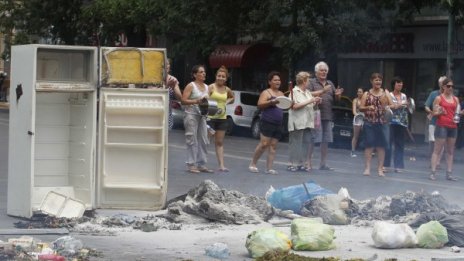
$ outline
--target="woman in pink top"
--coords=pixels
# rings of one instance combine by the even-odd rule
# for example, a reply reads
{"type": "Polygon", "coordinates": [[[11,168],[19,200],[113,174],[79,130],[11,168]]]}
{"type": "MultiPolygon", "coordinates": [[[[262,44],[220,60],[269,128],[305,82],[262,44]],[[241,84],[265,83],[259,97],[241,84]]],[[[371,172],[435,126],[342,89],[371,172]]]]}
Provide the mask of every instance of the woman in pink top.
{"type": "Polygon", "coordinates": [[[433,105],[433,116],[437,117],[435,132],[435,141],[434,148],[431,160],[431,174],[429,178],[431,180],[436,180],[436,168],[440,152],[444,146],[446,153],[446,160],[447,166],[446,175],[446,179],[452,181],[458,180],[452,176],[453,158],[457,133],[457,122],[459,122],[459,116],[464,112],[458,110],[459,99],[453,94],[453,82],[449,77],[443,81],[444,90],[442,94],[435,98],[433,105]]]}

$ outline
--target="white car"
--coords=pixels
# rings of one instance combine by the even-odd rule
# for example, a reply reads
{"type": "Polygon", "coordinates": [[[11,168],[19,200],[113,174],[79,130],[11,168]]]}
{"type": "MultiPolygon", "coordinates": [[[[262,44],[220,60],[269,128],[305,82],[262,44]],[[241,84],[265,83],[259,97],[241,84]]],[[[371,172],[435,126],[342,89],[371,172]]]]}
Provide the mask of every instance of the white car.
{"type": "Polygon", "coordinates": [[[251,128],[253,119],[253,117],[258,109],[257,104],[260,94],[256,92],[244,91],[233,91],[235,99],[234,103],[226,105],[226,110],[228,122],[228,129],[226,133],[229,135],[233,133],[237,126],[251,128]]]}

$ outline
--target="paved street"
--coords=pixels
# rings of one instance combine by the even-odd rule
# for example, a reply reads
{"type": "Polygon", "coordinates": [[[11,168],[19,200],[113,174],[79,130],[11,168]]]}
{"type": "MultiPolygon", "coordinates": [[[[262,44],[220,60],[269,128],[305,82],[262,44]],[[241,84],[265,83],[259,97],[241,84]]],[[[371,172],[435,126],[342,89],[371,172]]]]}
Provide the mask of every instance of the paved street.
{"type": "MultiPolygon", "coordinates": [[[[169,160],[168,199],[184,194],[205,179],[211,179],[223,188],[236,190],[247,193],[263,196],[271,185],[277,188],[298,184],[312,179],[321,186],[336,192],[342,187],[346,187],[353,198],[364,199],[385,195],[391,195],[409,190],[416,191],[424,190],[428,192],[439,191],[451,203],[457,204],[463,207],[464,203],[460,199],[464,191],[463,158],[463,151],[458,151],[456,156],[455,175],[461,178],[457,183],[444,180],[444,171],[441,172],[437,181],[433,182],[427,179],[429,172],[428,167],[429,163],[425,156],[426,145],[408,145],[406,165],[406,171],[402,173],[387,173],[387,177],[381,178],[374,175],[367,177],[362,176],[363,164],[362,151],[357,158],[350,158],[348,150],[330,149],[328,164],[336,170],[331,172],[316,170],[310,175],[299,172],[294,173],[285,171],[288,148],[288,144],[283,142],[278,145],[275,167],[280,173],[276,175],[255,174],[248,172],[248,165],[254,149],[258,141],[248,137],[233,136],[225,138],[225,154],[226,166],[230,169],[230,173],[200,174],[190,174],[185,171],[185,150],[183,130],[172,130],[169,135],[169,160]],[[408,156],[415,156],[417,161],[410,161],[408,156]]],[[[119,243],[122,237],[102,237],[86,235],[74,235],[82,240],[89,246],[94,247],[104,252],[108,260],[120,260],[117,255],[138,256],[138,249],[146,255],[168,251],[164,248],[153,248],[147,243],[162,240],[157,234],[139,232],[130,235],[126,234],[123,243],[119,243]]],[[[17,219],[6,215],[8,140],[8,111],[0,110],[0,228],[14,228],[13,224],[17,219]]],[[[209,148],[210,158],[209,167],[217,169],[213,143],[209,148]]],[[[46,241],[52,241],[59,236],[53,235],[35,236],[46,241]]],[[[235,242],[237,248],[245,251],[244,246],[244,236],[240,236],[243,242],[235,242]]],[[[179,246],[191,244],[196,245],[202,240],[198,239],[191,242],[179,242],[179,246]]],[[[189,253],[180,250],[174,255],[189,257],[189,253]]],[[[263,171],[265,154],[257,166],[263,171]]],[[[202,256],[203,246],[198,246],[196,256],[202,256]]],[[[317,167],[319,156],[317,152],[313,164],[317,167]]],[[[13,236],[0,235],[0,240],[5,240],[13,236]]],[[[207,237],[207,231],[191,233],[200,233],[203,237],[207,237]]],[[[169,255],[164,259],[152,259],[155,260],[172,260],[169,255]]],[[[242,253],[243,257],[239,260],[248,260],[242,253]]],[[[223,238],[219,234],[215,237],[223,238]]],[[[136,260],[130,258],[124,260],[136,260]]]]}

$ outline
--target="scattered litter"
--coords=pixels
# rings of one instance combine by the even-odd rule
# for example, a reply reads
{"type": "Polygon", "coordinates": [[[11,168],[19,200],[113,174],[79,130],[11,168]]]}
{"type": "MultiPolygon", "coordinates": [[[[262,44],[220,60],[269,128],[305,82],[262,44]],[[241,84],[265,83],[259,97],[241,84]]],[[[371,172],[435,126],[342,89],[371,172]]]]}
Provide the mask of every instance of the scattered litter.
{"type": "Polygon", "coordinates": [[[376,247],[381,248],[389,249],[408,248],[413,248],[418,244],[418,240],[414,232],[411,227],[407,224],[392,224],[384,221],[380,221],[375,223],[372,234],[371,236],[373,240],[376,247]]]}
{"type": "Polygon", "coordinates": [[[459,247],[457,246],[454,246],[450,247],[451,252],[456,253],[460,253],[461,251],[459,247]]]}
{"type": "Polygon", "coordinates": [[[332,226],[321,223],[314,219],[304,218],[293,219],[291,226],[291,233],[292,247],[294,250],[317,251],[323,251],[333,249],[335,248],[334,239],[335,238],[334,234],[335,230],[332,226]]]}
{"type": "Polygon", "coordinates": [[[332,194],[332,192],[326,189],[311,181],[301,184],[287,187],[275,190],[269,197],[267,200],[274,207],[283,210],[291,210],[299,215],[301,213],[301,209],[304,203],[309,200],[317,196],[323,195],[332,194]]]}
{"type": "Polygon", "coordinates": [[[291,248],[292,244],[290,240],[287,235],[282,232],[272,228],[262,228],[252,232],[248,234],[246,241],[246,247],[251,257],[255,258],[263,256],[266,252],[271,251],[281,251],[288,252],[291,248]]]}
{"type": "Polygon", "coordinates": [[[448,235],[445,227],[444,227],[437,221],[431,221],[421,225],[418,229],[416,233],[418,241],[418,246],[422,248],[428,248],[435,249],[442,248],[448,241],[448,235]]]}
{"type": "Polygon", "coordinates": [[[51,243],[41,242],[29,236],[23,236],[19,238],[11,238],[6,242],[0,241],[0,260],[22,260],[26,261],[33,260],[63,261],[68,260],[90,260],[91,257],[103,257],[102,253],[94,249],[85,248],[80,240],[75,239],[69,236],[62,237],[57,239],[51,243]]]}
{"type": "Polygon", "coordinates": [[[223,243],[215,243],[211,245],[206,247],[205,250],[205,255],[218,259],[222,260],[227,259],[230,257],[230,252],[228,247],[227,244],[223,243]]]}
{"type": "Polygon", "coordinates": [[[304,216],[317,217],[322,217],[324,224],[339,225],[345,225],[349,223],[349,220],[345,210],[349,208],[349,202],[350,200],[337,194],[329,194],[321,196],[317,196],[312,199],[305,202],[300,213],[304,216]]]}
{"type": "Polygon", "coordinates": [[[426,213],[419,215],[416,219],[409,223],[412,227],[418,227],[423,224],[433,220],[437,221],[446,228],[448,235],[449,242],[448,243],[450,246],[455,245],[460,247],[464,246],[464,214],[458,214],[450,215],[443,213],[434,212],[430,213],[426,213]]]}

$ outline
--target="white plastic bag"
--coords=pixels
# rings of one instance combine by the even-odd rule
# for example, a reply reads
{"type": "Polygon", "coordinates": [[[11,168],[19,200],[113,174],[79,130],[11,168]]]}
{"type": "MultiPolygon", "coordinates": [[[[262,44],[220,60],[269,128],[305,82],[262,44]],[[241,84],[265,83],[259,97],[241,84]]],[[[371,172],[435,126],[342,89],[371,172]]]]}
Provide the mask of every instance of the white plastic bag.
{"type": "Polygon", "coordinates": [[[411,227],[407,224],[392,224],[384,221],[380,221],[375,223],[372,234],[371,236],[373,240],[376,247],[381,248],[391,249],[404,248],[412,248],[416,246],[418,242],[418,240],[414,232],[411,227]]]}

